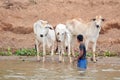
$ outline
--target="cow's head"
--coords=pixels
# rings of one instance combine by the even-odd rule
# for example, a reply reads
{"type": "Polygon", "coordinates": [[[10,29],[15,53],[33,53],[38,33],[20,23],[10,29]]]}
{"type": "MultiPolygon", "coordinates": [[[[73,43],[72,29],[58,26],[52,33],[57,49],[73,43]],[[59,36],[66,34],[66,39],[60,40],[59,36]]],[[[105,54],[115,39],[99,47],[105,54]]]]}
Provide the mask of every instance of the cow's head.
{"type": "Polygon", "coordinates": [[[56,31],[56,37],[58,42],[60,42],[64,41],[66,33],[64,30],[60,30],[56,31]]]}
{"type": "Polygon", "coordinates": [[[96,18],[92,19],[95,24],[96,28],[100,28],[101,30],[101,25],[102,23],[105,19],[100,16],[96,16],[96,18]]]}
{"type": "Polygon", "coordinates": [[[40,31],[40,37],[44,37],[48,35],[49,29],[52,29],[50,25],[48,24],[44,24],[46,23],[42,24],[41,23],[40,29],[39,33],[40,31]]]}
{"type": "Polygon", "coordinates": [[[58,25],[57,25],[55,29],[57,42],[63,42],[65,40],[66,30],[66,26],[61,24],[60,24],[58,25]]]}

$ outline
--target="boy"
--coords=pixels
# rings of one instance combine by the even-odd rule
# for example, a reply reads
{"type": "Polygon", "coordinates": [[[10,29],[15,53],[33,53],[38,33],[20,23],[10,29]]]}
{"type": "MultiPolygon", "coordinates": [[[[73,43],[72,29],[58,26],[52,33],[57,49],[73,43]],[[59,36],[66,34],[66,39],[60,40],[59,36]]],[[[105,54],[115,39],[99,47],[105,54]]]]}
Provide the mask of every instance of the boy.
{"type": "Polygon", "coordinates": [[[77,36],[77,40],[79,44],[79,48],[80,50],[78,58],[77,56],[77,62],[78,60],[77,65],[80,69],[85,70],[87,68],[87,64],[86,53],[86,48],[83,42],[83,34],[82,36],[81,34],[77,36]]]}

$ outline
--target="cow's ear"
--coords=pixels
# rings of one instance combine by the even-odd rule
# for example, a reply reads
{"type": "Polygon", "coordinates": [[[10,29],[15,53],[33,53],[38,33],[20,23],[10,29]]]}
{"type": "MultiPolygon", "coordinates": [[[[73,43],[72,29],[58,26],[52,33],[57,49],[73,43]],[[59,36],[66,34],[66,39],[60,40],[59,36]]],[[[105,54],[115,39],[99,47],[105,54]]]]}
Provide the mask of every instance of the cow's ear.
{"type": "Polygon", "coordinates": [[[54,26],[53,28],[55,31],[56,27],[56,26],[54,26]]]}
{"type": "Polygon", "coordinates": [[[100,19],[103,21],[105,21],[105,19],[100,19]]]}
{"type": "Polygon", "coordinates": [[[50,27],[48,28],[52,30],[52,28],[50,27]]]}
{"type": "Polygon", "coordinates": [[[59,32],[56,34],[59,35],[59,32]]]}
{"type": "Polygon", "coordinates": [[[50,29],[52,30],[52,28],[50,27],[44,27],[50,29]]]}
{"type": "Polygon", "coordinates": [[[97,19],[94,18],[91,20],[95,21],[97,19]]]}

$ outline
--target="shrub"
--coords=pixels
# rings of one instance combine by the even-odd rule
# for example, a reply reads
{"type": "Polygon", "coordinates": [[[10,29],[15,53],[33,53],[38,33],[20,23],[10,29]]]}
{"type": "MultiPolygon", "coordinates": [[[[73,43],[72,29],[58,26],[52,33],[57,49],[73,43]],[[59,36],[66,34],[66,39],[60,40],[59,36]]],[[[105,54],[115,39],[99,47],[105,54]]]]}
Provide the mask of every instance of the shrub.
{"type": "Polygon", "coordinates": [[[9,46],[7,49],[7,53],[8,55],[12,55],[12,50],[9,46]]]}
{"type": "Polygon", "coordinates": [[[75,54],[75,56],[76,58],[79,54],[77,51],[75,54]]]}
{"type": "Polygon", "coordinates": [[[35,56],[36,54],[36,50],[34,49],[26,49],[22,48],[24,49],[20,49],[15,52],[16,55],[21,56],[35,56]]]}
{"type": "Polygon", "coordinates": [[[92,52],[88,52],[86,55],[88,56],[86,57],[92,57],[92,52]]]}
{"type": "Polygon", "coordinates": [[[7,49],[7,50],[4,51],[2,48],[2,51],[0,53],[1,56],[8,56],[12,55],[12,50],[9,46],[7,49]]]}
{"type": "Polygon", "coordinates": [[[115,52],[105,51],[104,54],[104,56],[109,57],[114,56],[118,55],[114,53],[115,52]]]}

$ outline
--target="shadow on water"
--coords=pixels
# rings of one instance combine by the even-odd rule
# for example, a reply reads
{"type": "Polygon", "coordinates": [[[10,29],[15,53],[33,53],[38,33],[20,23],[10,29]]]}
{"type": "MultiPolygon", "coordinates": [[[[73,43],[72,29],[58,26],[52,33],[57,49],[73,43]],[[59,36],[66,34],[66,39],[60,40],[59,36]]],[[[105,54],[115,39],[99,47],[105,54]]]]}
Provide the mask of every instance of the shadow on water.
{"type": "Polygon", "coordinates": [[[4,61],[0,61],[0,80],[120,80],[120,65],[118,64],[100,64],[89,62],[88,67],[86,71],[82,71],[78,70],[75,63],[74,64],[70,64],[67,62],[61,63],[55,62],[51,62],[49,61],[44,63],[40,62],[30,61],[24,61],[16,60],[18,61],[12,60],[2,60],[4,61]]]}

